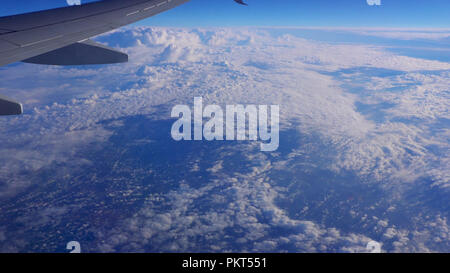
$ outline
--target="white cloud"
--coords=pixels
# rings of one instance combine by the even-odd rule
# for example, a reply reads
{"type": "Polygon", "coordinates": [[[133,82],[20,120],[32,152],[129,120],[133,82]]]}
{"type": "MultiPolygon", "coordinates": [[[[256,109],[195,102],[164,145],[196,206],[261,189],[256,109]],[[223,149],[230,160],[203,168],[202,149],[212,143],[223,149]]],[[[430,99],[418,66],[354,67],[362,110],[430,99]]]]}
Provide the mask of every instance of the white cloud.
{"type": "Polygon", "coordinates": [[[220,179],[215,180],[200,188],[195,189],[184,183],[166,195],[164,207],[169,207],[169,211],[162,211],[155,202],[148,202],[142,210],[113,230],[105,231],[99,235],[103,242],[99,247],[99,251],[127,251],[131,249],[135,251],[173,251],[177,252],[194,251],[254,251],[258,252],[289,251],[305,252],[324,251],[351,252],[364,252],[366,244],[371,238],[355,234],[345,234],[333,228],[325,228],[310,221],[301,221],[289,218],[274,202],[279,193],[268,184],[272,182],[264,182],[264,173],[269,169],[261,167],[267,164],[263,160],[260,167],[247,174],[240,174],[235,178],[220,175],[220,179]],[[239,237],[230,236],[235,232],[240,233],[239,237]],[[284,232],[277,231],[278,229],[289,230],[284,232]],[[226,198],[215,198],[222,195],[226,198]]]}
{"type": "Polygon", "coordinates": [[[371,6],[375,6],[373,5],[380,6],[381,4],[381,0],[366,0],[367,4],[371,6]]]}
{"type": "Polygon", "coordinates": [[[81,0],[66,0],[67,4],[71,6],[74,5],[81,5],[81,0]]]}
{"type": "MultiPolygon", "coordinates": [[[[31,183],[29,177],[18,175],[20,170],[36,171],[55,162],[78,165],[92,164],[89,159],[77,157],[76,150],[90,143],[106,142],[113,132],[103,127],[99,122],[137,115],[150,115],[155,119],[165,119],[169,117],[159,107],[191,103],[194,96],[203,96],[205,103],[224,104],[280,104],[282,129],[295,129],[324,143],[331,151],[321,160],[306,167],[334,170],[338,174],[347,170],[356,174],[364,181],[382,185],[388,194],[400,194],[406,186],[413,186],[423,177],[432,178],[432,186],[444,190],[450,188],[449,157],[449,129],[435,127],[440,121],[449,119],[449,103],[448,88],[450,64],[396,55],[380,48],[366,45],[336,44],[310,41],[289,35],[271,36],[267,31],[258,29],[206,29],[128,28],[98,38],[103,41],[118,45],[130,54],[130,64],[89,68],[65,68],[18,65],[0,70],[3,86],[1,92],[25,102],[26,115],[0,120],[2,131],[0,150],[2,154],[0,172],[6,186],[0,198],[7,198],[25,190],[31,183]],[[361,70],[338,77],[339,71],[357,67],[398,71],[394,76],[371,76],[361,70]],[[356,107],[357,103],[363,103],[385,118],[378,122],[356,107]],[[347,90],[349,84],[363,90],[358,93],[347,90]],[[36,107],[32,112],[27,109],[27,103],[36,107]],[[380,110],[376,107],[384,104],[390,105],[380,110]],[[363,84],[357,85],[358,79],[362,79],[363,84]],[[28,78],[33,73],[33,82],[28,78]]],[[[248,173],[224,176],[223,162],[219,161],[206,171],[219,178],[197,189],[183,183],[165,196],[169,209],[160,212],[150,200],[132,217],[111,229],[100,233],[104,241],[99,248],[105,252],[116,248],[142,250],[152,246],[159,251],[179,251],[196,249],[202,237],[207,243],[208,251],[238,250],[243,251],[280,250],[285,249],[303,251],[362,251],[370,238],[362,234],[291,217],[273,201],[283,192],[274,181],[263,180],[268,171],[285,167],[291,161],[310,156],[312,151],[299,146],[282,162],[256,156],[248,159],[260,163],[248,173]],[[243,233],[236,242],[223,239],[229,229],[243,233]],[[205,207],[201,200],[210,196],[218,207],[205,207]],[[216,195],[218,188],[225,189],[226,196],[216,195]],[[290,230],[274,237],[276,229],[290,230]]],[[[377,224],[387,239],[395,239],[396,251],[429,249],[433,239],[422,239],[423,245],[413,248],[411,241],[432,237],[436,226],[424,226],[416,231],[422,236],[407,236],[408,230],[391,226],[391,222],[381,217],[377,224]]],[[[433,238],[449,242],[444,230],[440,230],[444,235],[433,238]]],[[[435,221],[448,223],[447,217],[441,216],[435,221]]],[[[201,168],[197,165],[192,165],[193,172],[201,168]]],[[[242,155],[251,156],[250,149],[242,155]]]]}

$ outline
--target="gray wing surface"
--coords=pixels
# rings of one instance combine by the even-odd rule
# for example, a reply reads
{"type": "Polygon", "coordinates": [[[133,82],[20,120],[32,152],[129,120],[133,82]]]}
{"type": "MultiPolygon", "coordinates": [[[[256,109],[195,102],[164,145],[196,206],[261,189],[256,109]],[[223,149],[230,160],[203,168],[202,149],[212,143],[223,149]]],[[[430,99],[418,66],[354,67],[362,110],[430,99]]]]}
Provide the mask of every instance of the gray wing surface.
{"type": "Polygon", "coordinates": [[[88,39],[92,37],[155,15],[187,2],[189,0],[106,0],[78,6],[72,6],[12,16],[0,17],[0,67],[14,62],[26,60],[88,39]]]}
{"type": "Polygon", "coordinates": [[[75,43],[52,51],[27,59],[21,61],[23,62],[36,64],[57,65],[82,65],[105,64],[123,63],[128,61],[128,55],[106,46],[95,42],[91,40],[87,40],[75,43]]]}

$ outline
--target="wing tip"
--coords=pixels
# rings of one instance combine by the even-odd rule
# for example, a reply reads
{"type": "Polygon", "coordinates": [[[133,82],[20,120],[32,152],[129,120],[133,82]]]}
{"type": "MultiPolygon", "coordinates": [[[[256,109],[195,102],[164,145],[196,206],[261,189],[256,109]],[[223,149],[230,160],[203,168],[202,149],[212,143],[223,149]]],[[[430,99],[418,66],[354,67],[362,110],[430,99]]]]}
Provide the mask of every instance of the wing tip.
{"type": "Polygon", "coordinates": [[[22,104],[15,101],[4,96],[0,96],[0,116],[17,115],[19,115],[23,114],[23,106],[22,104]]]}

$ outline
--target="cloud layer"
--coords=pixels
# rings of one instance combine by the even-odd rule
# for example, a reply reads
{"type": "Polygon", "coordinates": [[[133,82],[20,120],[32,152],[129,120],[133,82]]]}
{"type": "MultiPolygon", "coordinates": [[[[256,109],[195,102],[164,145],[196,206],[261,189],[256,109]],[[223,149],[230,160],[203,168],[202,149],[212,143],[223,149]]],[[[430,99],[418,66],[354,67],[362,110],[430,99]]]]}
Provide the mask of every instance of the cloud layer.
{"type": "MultiPolygon", "coordinates": [[[[22,64],[0,69],[3,85],[1,92],[25,102],[26,112],[24,116],[0,120],[1,136],[1,207],[8,212],[7,201],[20,195],[30,195],[29,190],[36,182],[34,174],[54,165],[64,166],[64,171],[53,175],[58,180],[72,170],[97,164],[79,150],[92,145],[100,146],[110,142],[125,117],[144,116],[156,120],[167,120],[170,107],[176,104],[192,104],[194,96],[202,96],[205,104],[280,104],[281,130],[293,130],[299,134],[299,142],[286,142],[288,153],[283,155],[283,142],[279,142],[281,152],[270,155],[257,153],[251,143],[216,151],[223,156],[206,168],[198,164],[192,166],[192,172],[205,171],[212,177],[199,187],[182,180],[161,196],[144,198],[134,214],[112,226],[92,230],[98,240],[93,250],[105,251],[364,251],[368,241],[375,239],[383,242],[389,251],[441,251],[449,249],[448,206],[436,207],[427,202],[415,219],[396,224],[399,214],[413,215],[402,202],[419,188],[448,199],[450,186],[449,159],[449,97],[450,63],[396,55],[378,46],[358,44],[341,44],[312,41],[287,34],[280,30],[277,35],[264,29],[209,29],[127,28],[102,36],[98,40],[120,48],[130,54],[130,63],[123,65],[77,68],[44,67],[22,64]],[[373,187],[381,190],[383,199],[371,210],[362,205],[341,213],[350,217],[357,223],[355,228],[348,228],[344,220],[329,221],[340,216],[307,214],[326,200],[309,200],[296,214],[279,204],[279,200],[297,200],[301,194],[287,194],[289,187],[295,187],[293,170],[298,168],[306,173],[329,172],[338,177],[353,174],[358,182],[355,187],[373,187]],[[234,171],[226,164],[237,151],[248,158],[250,171],[234,171]],[[270,174],[278,170],[287,171],[288,182],[270,174]],[[161,209],[155,200],[164,200],[165,208],[161,209]],[[115,126],[104,126],[105,122],[113,122],[115,126]]],[[[17,246],[17,251],[26,246],[6,240],[15,236],[8,223],[0,222],[0,242],[17,246]]],[[[329,192],[342,190],[336,185],[330,184],[329,192]]],[[[346,197],[341,201],[347,204],[356,197],[346,197]]],[[[318,183],[312,178],[303,183],[318,183]]],[[[51,201],[45,209],[53,210],[51,201]]],[[[50,220],[46,217],[40,227],[50,220]]],[[[144,148],[147,142],[138,142],[144,148]]]]}

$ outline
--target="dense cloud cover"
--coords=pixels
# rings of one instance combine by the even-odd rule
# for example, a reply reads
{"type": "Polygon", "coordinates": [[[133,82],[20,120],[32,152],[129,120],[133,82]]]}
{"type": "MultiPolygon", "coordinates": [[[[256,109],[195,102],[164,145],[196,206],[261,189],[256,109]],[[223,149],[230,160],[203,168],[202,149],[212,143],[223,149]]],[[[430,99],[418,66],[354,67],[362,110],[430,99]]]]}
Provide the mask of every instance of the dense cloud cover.
{"type": "MultiPolygon", "coordinates": [[[[307,39],[283,29],[186,29],[141,27],[119,30],[96,39],[121,49],[130,54],[130,63],[123,65],[60,68],[19,64],[0,69],[3,85],[0,92],[25,102],[25,116],[1,119],[0,170],[0,251],[56,251],[66,237],[81,236],[77,231],[64,231],[67,221],[76,223],[92,237],[88,243],[90,251],[325,251],[356,252],[365,251],[367,242],[374,240],[382,242],[384,251],[450,251],[449,215],[450,159],[449,141],[450,63],[398,55],[380,45],[327,42],[307,39]],[[138,127],[165,131],[149,124],[170,119],[169,109],[176,104],[192,104],[194,96],[202,96],[205,104],[280,104],[281,139],[279,152],[270,153],[259,152],[257,143],[176,144],[146,129],[139,137],[122,132],[138,127]],[[105,196],[121,196],[117,206],[99,205],[96,217],[116,219],[97,225],[86,209],[95,205],[81,202],[88,195],[99,196],[94,192],[80,193],[77,199],[62,205],[58,200],[69,195],[81,175],[80,189],[90,188],[89,183],[112,183],[121,176],[124,189],[103,188],[105,196]],[[152,144],[189,150],[190,145],[196,145],[196,153],[185,153],[187,161],[179,162],[174,158],[160,159],[169,165],[164,168],[152,162],[143,163],[138,154],[129,153],[136,147],[158,149],[152,144]],[[107,176],[97,168],[99,158],[111,161],[113,175],[107,176]],[[87,215],[78,219],[66,218],[73,211],[87,215]],[[46,248],[28,240],[35,238],[49,243],[46,248]],[[47,237],[50,231],[66,234],[62,237],[47,237]],[[156,189],[154,183],[166,185],[164,190],[156,189]],[[175,170],[189,174],[178,175],[175,170]]],[[[404,39],[448,39],[446,32],[386,30],[340,30],[362,35],[404,39]]]]}

